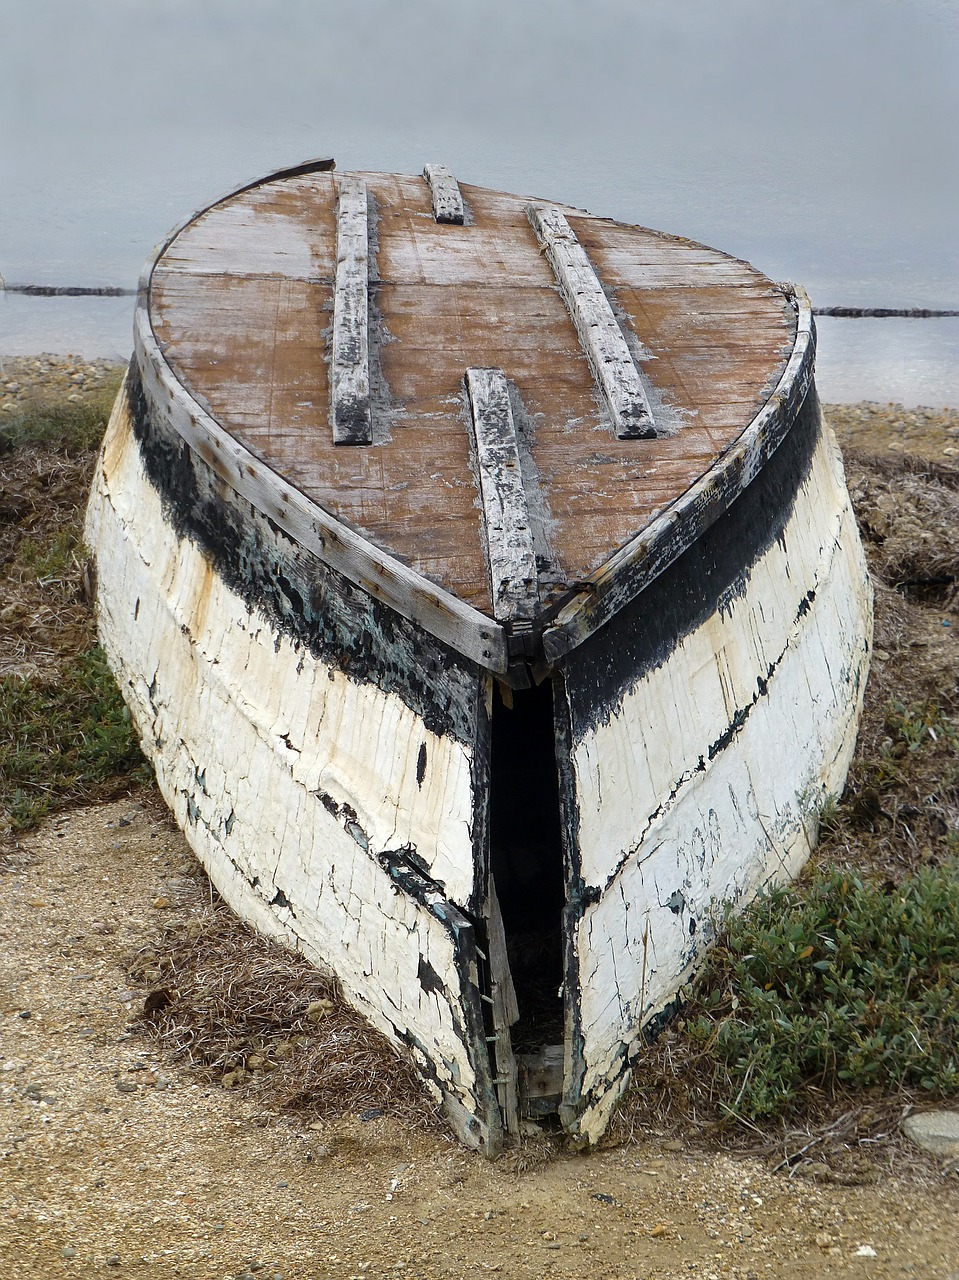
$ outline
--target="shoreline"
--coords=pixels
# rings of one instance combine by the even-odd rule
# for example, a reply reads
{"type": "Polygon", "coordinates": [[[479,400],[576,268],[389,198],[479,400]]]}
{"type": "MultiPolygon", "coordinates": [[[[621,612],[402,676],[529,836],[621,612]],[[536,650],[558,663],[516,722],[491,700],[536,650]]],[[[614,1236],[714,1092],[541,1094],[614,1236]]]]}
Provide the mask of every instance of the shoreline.
{"type": "MultiPolygon", "coordinates": [[[[845,449],[858,452],[885,454],[889,452],[915,453],[934,461],[959,462],[959,407],[905,406],[899,403],[864,400],[856,402],[824,402],[823,409],[845,449]]],[[[0,426],[4,416],[28,408],[31,402],[65,395],[68,401],[79,401],[86,394],[101,391],[127,362],[106,357],[87,359],[81,356],[40,353],[33,356],[8,357],[0,362],[0,426]]]]}

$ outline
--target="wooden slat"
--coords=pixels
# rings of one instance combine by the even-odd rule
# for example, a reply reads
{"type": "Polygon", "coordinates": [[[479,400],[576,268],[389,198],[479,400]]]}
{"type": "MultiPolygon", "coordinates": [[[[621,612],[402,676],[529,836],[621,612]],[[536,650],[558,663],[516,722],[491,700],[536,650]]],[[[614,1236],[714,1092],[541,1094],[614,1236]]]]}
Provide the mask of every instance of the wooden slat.
{"type": "Polygon", "coordinates": [[[427,164],[424,168],[423,175],[430,187],[435,222],[459,225],[463,225],[465,221],[465,211],[458,183],[449,169],[442,165],[427,164]]]}
{"type": "Polygon", "coordinates": [[[552,267],[596,379],[607,402],[618,438],[652,438],[658,434],[640,376],[598,277],[565,217],[554,207],[529,203],[526,208],[527,216],[552,267]]]}
{"type": "Polygon", "coordinates": [[[466,383],[470,404],[484,516],[494,617],[501,622],[533,619],[537,606],[537,572],[530,520],[507,381],[501,369],[468,368],[466,372],[466,383]]]}
{"type": "Polygon", "coordinates": [[[372,433],[369,372],[368,298],[368,240],[367,191],[365,182],[356,178],[345,178],[338,183],[336,276],[335,280],[331,371],[331,420],[334,444],[372,444],[372,433]]]}
{"type": "Polygon", "coordinates": [[[372,596],[497,675],[508,672],[508,647],[504,630],[488,617],[385,552],[298,491],[221,427],[179,380],[160,350],[148,313],[148,294],[142,293],[134,317],[134,353],[149,402],[215,474],[300,545],[372,596]]]}

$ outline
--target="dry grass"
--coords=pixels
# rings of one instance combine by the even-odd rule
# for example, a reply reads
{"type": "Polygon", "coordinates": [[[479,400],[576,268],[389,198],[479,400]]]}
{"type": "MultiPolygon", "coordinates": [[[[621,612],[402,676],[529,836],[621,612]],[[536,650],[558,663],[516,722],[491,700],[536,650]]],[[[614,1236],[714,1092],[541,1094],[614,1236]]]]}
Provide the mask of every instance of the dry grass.
{"type": "Polygon", "coordinates": [[[175,1059],[189,1065],[201,1079],[248,1091],[268,1107],[296,1110],[307,1118],[388,1113],[421,1130],[438,1126],[438,1117],[410,1063],[343,1000],[336,981],[299,956],[255,933],[219,902],[184,923],[169,927],[156,942],[140,950],[130,961],[130,978],[151,985],[140,1020],[175,1059]]]}

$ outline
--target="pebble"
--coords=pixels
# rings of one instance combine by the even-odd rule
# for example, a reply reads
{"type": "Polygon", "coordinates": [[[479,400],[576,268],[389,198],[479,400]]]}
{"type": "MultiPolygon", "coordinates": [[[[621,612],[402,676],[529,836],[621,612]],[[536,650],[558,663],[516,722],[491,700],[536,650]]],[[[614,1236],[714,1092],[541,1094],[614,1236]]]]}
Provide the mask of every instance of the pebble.
{"type": "Polygon", "coordinates": [[[71,1246],[64,1246],[60,1251],[61,1258],[69,1261],[74,1259],[76,1256],[76,1249],[71,1246]]]}
{"type": "Polygon", "coordinates": [[[115,382],[118,369],[122,367],[118,362],[103,358],[87,361],[78,356],[45,354],[41,360],[25,357],[3,359],[0,365],[0,412],[12,413],[33,399],[46,399],[67,392],[67,399],[82,399],[85,392],[95,392],[106,384],[115,382]]]}
{"type": "Polygon", "coordinates": [[[959,1156],[959,1111],[945,1110],[939,1110],[909,1115],[903,1120],[901,1127],[907,1138],[931,1154],[946,1158],[954,1158],[959,1156]]]}
{"type": "Polygon", "coordinates": [[[117,1091],[124,1093],[132,1093],[137,1091],[137,1084],[132,1081],[122,1080],[117,1082],[116,1087],[117,1091]]]}

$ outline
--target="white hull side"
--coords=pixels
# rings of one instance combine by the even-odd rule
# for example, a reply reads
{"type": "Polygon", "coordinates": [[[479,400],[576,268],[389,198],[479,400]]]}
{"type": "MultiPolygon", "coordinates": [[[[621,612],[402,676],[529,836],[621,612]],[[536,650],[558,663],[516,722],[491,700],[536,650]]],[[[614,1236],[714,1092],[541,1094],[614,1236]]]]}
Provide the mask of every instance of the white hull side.
{"type": "Polygon", "coordinates": [[[160,790],[220,893],[243,918],[337,974],[349,999],[383,1032],[410,1045],[423,1074],[441,1092],[460,1135],[477,1146],[486,1140],[484,1122],[475,1118],[474,1077],[451,933],[426,907],[400,889],[374,855],[412,845],[447,899],[464,904],[472,893],[474,876],[472,754],[461,742],[432,734],[398,696],[351,679],[298,647],[228,588],[193,542],[175,536],[143,468],[122,392],[106,436],[88,510],[86,535],[97,556],[100,637],[156,773],[160,790]],[[422,981],[423,961],[444,986],[422,981]],[[424,743],[430,785],[421,777],[424,743]]]}
{"type": "Polygon", "coordinates": [[[853,752],[871,645],[872,595],[835,440],[825,428],[783,534],[754,564],[744,590],[677,645],[665,663],[636,680],[611,718],[572,745],[583,882],[598,891],[598,899],[585,909],[573,942],[579,974],[584,1072],[580,1091],[592,1099],[572,1126],[592,1142],[601,1135],[628,1076],[624,1067],[638,1045],[639,1028],[674,999],[726,903],[743,904],[762,885],[794,876],[810,854],[824,798],[841,790],[853,752]]]}

